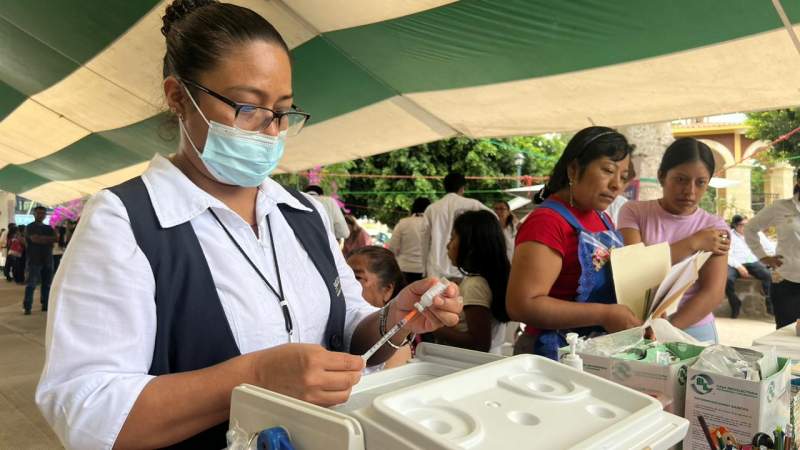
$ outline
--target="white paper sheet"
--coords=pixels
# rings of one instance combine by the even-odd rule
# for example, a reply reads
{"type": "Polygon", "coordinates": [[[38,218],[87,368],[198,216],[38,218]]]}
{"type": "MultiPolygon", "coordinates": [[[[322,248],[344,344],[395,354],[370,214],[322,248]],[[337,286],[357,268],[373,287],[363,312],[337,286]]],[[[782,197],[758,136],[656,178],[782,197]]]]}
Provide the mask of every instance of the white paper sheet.
{"type": "Polygon", "coordinates": [[[699,252],[674,265],[659,286],[650,309],[650,316],[657,317],[668,310],[671,306],[676,306],[678,301],[684,294],[699,278],[699,270],[712,254],[709,252],[699,252]]]}
{"type": "Polygon", "coordinates": [[[669,244],[665,242],[649,246],[640,243],[612,249],[610,253],[610,260],[617,299],[618,303],[628,306],[639,319],[645,320],[648,312],[647,295],[649,290],[656,288],[670,271],[670,262],[671,258],[669,244]]]}

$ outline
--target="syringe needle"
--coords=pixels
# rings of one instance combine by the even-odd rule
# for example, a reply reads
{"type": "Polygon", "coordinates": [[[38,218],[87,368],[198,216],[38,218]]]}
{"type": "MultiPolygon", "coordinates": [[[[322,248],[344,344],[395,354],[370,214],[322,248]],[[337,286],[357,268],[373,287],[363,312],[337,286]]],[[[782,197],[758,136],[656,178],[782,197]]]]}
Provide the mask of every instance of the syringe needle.
{"type": "Polygon", "coordinates": [[[421,296],[420,300],[414,304],[414,308],[409,311],[402,319],[383,335],[367,352],[361,355],[365,362],[371,357],[390,339],[404,326],[418,314],[432,305],[435,297],[443,293],[447,288],[449,283],[447,279],[441,278],[436,285],[430,288],[421,296]]]}
{"type": "Polygon", "coordinates": [[[418,313],[417,309],[413,309],[402,319],[389,330],[366,352],[362,355],[362,359],[366,361],[371,357],[390,339],[418,313]]]}

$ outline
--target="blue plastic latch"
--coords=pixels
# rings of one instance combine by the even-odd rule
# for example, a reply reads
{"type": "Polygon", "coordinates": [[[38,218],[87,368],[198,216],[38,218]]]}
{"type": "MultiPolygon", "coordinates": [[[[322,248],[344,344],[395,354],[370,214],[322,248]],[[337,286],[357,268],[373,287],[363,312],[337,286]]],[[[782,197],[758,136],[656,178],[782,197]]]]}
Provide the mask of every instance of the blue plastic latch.
{"type": "Polygon", "coordinates": [[[260,432],[257,439],[257,450],[295,450],[295,448],[291,442],[288,432],[282,427],[274,427],[272,428],[266,429],[260,432]]]}

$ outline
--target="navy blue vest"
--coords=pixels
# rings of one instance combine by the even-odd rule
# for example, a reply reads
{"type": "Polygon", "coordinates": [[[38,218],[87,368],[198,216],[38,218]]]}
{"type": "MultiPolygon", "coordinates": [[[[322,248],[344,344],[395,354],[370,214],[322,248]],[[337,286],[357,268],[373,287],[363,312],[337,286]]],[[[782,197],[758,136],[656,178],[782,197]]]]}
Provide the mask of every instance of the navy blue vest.
{"type": "MultiPolygon", "coordinates": [[[[149,261],[155,280],[155,296],[157,323],[153,358],[149,374],[158,375],[196,370],[208,367],[240,355],[239,351],[217,293],[212,274],[190,221],[170,228],[162,228],[158,221],[148,192],[141,178],[137,177],[109,190],[119,197],[126,208],[137,244],[149,261]]],[[[330,312],[324,336],[325,347],[333,351],[347,351],[343,347],[345,304],[338,272],[322,219],[311,203],[298,191],[286,189],[312,212],[298,210],[283,204],[278,205],[296,237],[311,258],[326,284],[330,298],[330,312]]],[[[220,449],[226,447],[225,434],[229,426],[226,421],[170,448],[179,449],[220,449]]]]}

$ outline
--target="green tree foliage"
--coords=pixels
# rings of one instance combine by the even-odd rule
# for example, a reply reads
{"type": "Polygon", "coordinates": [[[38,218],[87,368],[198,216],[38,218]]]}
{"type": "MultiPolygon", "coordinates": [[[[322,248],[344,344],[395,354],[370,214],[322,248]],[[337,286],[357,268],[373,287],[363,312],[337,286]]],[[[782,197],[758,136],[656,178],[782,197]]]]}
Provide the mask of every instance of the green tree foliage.
{"type": "MultiPolygon", "coordinates": [[[[746,122],[750,127],[748,133],[748,137],[767,141],[773,141],[776,139],[800,126],[800,108],[793,108],[770,111],[751,113],[747,114],[747,118],[746,122]]],[[[787,159],[796,157],[800,157],[800,133],[797,133],[785,141],[776,144],[772,150],[767,154],[763,155],[768,161],[762,161],[768,163],[778,159],[787,159]]]]}
{"type": "MultiPolygon", "coordinates": [[[[473,139],[458,137],[424,144],[366,158],[325,167],[324,174],[381,175],[406,175],[410,178],[385,178],[339,177],[323,176],[323,187],[331,193],[331,182],[335,182],[338,192],[350,210],[357,216],[368,216],[392,226],[401,218],[407,216],[415,197],[426,197],[434,201],[444,195],[443,182],[439,179],[423,178],[429,176],[444,176],[451,171],[458,171],[467,176],[516,176],[515,157],[520,153],[525,156],[521,171],[521,175],[548,176],[565,146],[560,137],[525,136],[520,137],[489,139],[473,139]]],[[[467,195],[487,203],[509,197],[498,191],[516,186],[515,180],[468,180],[467,195]]],[[[276,177],[281,183],[301,187],[306,184],[302,177],[295,175],[281,175],[276,177]]]]}
{"type": "Polygon", "coordinates": [[[717,195],[716,189],[712,188],[708,188],[703,196],[700,201],[699,206],[706,211],[712,214],[718,214],[717,195]]]}

